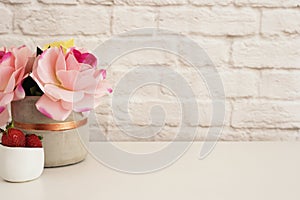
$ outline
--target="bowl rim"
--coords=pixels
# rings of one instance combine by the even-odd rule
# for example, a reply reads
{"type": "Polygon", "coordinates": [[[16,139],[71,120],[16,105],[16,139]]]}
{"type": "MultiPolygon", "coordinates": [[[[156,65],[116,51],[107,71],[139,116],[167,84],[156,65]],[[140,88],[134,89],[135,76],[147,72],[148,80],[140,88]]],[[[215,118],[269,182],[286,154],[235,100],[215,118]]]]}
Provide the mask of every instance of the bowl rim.
{"type": "Polygon", "coordinates": [[[42,147],[37,148],[35,147],[10,147],[6,146],[1,143],[0,144],[0,148],[9,150],[14,151],[42,151],[45,149],[42,147]]]}

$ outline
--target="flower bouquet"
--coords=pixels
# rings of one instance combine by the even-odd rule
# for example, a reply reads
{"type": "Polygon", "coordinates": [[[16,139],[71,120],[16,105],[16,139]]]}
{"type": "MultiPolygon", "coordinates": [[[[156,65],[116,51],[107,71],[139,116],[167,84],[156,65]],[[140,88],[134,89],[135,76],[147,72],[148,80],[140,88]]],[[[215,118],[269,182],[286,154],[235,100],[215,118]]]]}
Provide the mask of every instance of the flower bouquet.
{"type": "Polygon", "coordinates": [[[28,47],[24,46],[16,48],[0,48],[0,126],[8,123],[11,106],[11,116],[15,127],[27,133],[41,135],[43,138],[43,145],[45,152],[45,167],[59,166],[76,163],[84,159],[86,155],[86,150],[81,141],[88,138],[88,132],[87,117],[89,112],[99,105],[101,97],[112,92],[110,85],[106,80],[106,70],[97,68],[97,59],[93,54],[82,48],[75,47],[73,39],[68,41],[56,42],[47,45],[42,49],[38,47],[34,54],[28,47]]]}

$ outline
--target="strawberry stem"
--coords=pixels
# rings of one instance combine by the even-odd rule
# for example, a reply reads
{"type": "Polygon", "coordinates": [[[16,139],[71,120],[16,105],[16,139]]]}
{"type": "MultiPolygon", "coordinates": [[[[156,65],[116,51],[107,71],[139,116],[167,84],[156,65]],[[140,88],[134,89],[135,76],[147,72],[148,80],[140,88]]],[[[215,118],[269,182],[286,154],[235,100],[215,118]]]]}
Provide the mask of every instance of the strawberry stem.
{"type": "Polygon", "coordinates": [[[13,121],[12,121],[8,123],[6,127],[6,131],[7,130],[14,127],[14,125],[13,121]]]}

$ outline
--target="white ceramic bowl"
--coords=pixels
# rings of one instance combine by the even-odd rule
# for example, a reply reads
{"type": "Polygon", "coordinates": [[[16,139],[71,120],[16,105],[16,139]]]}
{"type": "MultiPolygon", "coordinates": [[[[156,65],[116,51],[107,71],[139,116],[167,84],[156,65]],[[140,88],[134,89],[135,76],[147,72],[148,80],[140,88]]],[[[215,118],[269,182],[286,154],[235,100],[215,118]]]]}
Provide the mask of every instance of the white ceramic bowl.
{"type": "Polygon", "coordinates": [[[44,148],[35,148],[7,147],[0,144],[0,176],[5,180],[11,182],[24,182],[36,179],[42,174],[44,167],[44,148]]]}

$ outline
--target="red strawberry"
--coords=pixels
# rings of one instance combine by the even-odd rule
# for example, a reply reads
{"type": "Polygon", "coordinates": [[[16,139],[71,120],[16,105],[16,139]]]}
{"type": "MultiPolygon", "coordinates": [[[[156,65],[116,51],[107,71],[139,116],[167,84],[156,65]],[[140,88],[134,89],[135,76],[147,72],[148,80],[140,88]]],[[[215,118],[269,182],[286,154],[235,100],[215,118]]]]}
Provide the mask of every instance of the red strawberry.
{"type": "Polygon", "coordinates": [[[25,147],[25,136],[23,132],[17,129],[11,128],[9,128],[8,131],[3,133],[2,138],[2,143],[4,146],[13,147],[25,147]]]}
{"type": "Polygon", "coordinates": [[[28,134],[30,135],[26,135],[26,147],[40,148],[42,147],[42,143],[40,139],[37,135],[33,134],[28,134]]]}
{"type": "Polygon", "coordinates": [[[7,146],[8,146],[9,142],[8,137],[6,132],[3,132],[2,139],[2,145],[7,146]]]}

